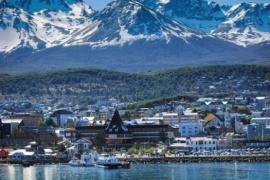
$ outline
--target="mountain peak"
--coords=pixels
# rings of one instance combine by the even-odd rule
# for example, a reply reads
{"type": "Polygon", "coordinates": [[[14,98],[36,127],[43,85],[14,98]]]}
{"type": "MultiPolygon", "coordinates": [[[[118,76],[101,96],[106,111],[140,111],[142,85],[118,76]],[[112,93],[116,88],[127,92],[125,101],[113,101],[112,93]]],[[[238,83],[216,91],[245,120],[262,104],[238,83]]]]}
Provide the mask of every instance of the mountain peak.
{"type": "Polygon", "coordinates": [[[52,0],[40,0],[36,1],[30,0],[10,0],[8,1],[16,7],[21,8],[28,12],[37,12],[46,9],[46,10],[59,11],[68,12],[70,9],[69,5],[70,5],[83,2],[83,0],[56,0],[58,1],[52,0]]]}

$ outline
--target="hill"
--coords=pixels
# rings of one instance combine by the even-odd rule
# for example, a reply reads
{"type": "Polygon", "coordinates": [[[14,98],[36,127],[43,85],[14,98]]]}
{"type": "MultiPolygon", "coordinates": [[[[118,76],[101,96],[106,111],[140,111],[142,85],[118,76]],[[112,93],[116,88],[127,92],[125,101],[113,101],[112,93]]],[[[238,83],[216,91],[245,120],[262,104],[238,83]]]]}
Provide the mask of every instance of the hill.
{"type": "Polygon", "coordinates": [[[151,71],[144,73],[129,73],[100,69],[91,68],[79,69],[68,69],[59,71],[35,73],[30,73],[17,75],[1,74],[0,79],[0,100],[16,100],[27,99],[42,102],[78,102],[88,104],[100,99],[107,99],[111,97],[115,97],[121,102],[131,102],[168,96],[190,94],[201,96],[210,94],[215,95],[229,94],[248,95],[254,93],[257,95],[269,94],[270,86],[270,65],[212,65],[214,66],[191,67],[187,67],[172,69],[167,69],[156,71],[151,71]]]}

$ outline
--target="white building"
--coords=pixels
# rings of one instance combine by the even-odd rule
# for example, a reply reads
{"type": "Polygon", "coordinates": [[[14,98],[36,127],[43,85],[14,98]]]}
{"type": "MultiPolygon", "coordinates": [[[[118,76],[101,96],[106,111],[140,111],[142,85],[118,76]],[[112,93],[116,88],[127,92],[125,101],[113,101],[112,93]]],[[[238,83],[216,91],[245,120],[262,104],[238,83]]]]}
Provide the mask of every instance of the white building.
{"type": "Polygon", "coordinates": [[[217,148],[217,140],[216,138],[208,137],[191,137],[186,139],[186,146],[195,151],[202,150],[208,150],[206,151],[216,150],[217,148]]]}

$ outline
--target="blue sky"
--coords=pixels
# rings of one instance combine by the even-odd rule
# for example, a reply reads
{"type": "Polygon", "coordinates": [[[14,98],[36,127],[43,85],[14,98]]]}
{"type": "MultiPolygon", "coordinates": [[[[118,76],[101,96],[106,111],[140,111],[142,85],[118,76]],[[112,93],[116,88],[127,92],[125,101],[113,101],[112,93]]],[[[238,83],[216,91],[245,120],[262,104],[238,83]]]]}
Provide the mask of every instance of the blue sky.
{"type": "MultiPolygon", "coordinates": [[[[269,3],[270,1],[268,0],[211,0],[221,4],[231,5],[238,4],[242,2],[250,2],[265,3],[269,3]]],[[[99,10],[105,7],[108,3],[114,1],[112,0],[84,0],[86,3],[90,4],[93,9],[98,10],[99,10]]]]}

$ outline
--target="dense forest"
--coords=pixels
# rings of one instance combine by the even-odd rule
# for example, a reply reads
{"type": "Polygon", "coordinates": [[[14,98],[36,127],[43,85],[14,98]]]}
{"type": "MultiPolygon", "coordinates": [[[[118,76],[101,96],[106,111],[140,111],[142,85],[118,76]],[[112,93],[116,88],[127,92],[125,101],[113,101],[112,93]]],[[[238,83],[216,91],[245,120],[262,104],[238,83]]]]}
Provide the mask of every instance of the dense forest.
{"type": "Polygon", "coordinates": [[[112,97],[118,98],[121,102],[131,102],[151,99],[169,96],[182,95],[191,95],[202,96],[211,94],[214,95],[222,94],[226,95],[231,94],[237,94],[245,92],[251,93],[253,92],[259,95],[264,95],[270,92],[270,65],[215,65],[211,66],[187,67],[172,69],[167,69],[156,71],[151,71],[143,73],[127,73],[108,70],[91,68],[77,69],[68,69],[59,71],[51,72],[32,73],[16,75],[0,74],[0,100],[18,100],[23,99],[34,100],[40,102],[44,102],[75,101],[81,103],[89,104],[94,102],[99,99],[106,99],[112,97]]]}

